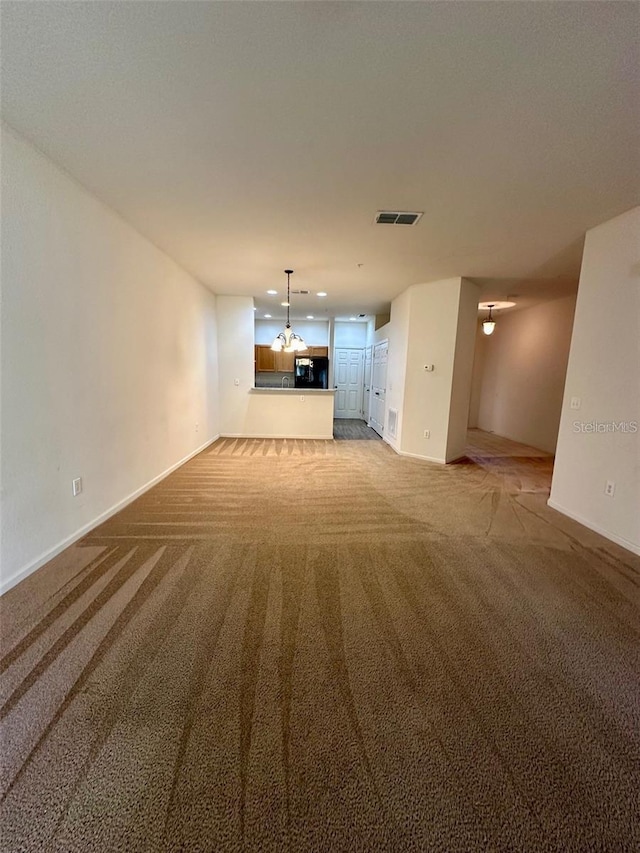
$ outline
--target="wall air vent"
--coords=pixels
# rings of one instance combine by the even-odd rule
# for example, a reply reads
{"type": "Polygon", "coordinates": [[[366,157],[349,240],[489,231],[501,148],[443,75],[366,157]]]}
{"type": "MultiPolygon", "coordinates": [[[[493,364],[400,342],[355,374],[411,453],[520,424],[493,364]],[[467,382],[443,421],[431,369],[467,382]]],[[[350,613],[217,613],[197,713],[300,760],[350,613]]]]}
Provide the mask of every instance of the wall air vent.
{"type": "Polygon", "coordinates": [[[388,429],[389,435],[393,438],[397,438],[397,426],[398,414],[397,410],[393,408],[389,408],[388,413],[388,429]]]}
{"type": "Polygon", "coordinates": [[[377,211],[375,219],[375,224],[408,225],[415,225],[419,220],[423,214],[422,212],[410,212],[388,211],[377,211]]]}

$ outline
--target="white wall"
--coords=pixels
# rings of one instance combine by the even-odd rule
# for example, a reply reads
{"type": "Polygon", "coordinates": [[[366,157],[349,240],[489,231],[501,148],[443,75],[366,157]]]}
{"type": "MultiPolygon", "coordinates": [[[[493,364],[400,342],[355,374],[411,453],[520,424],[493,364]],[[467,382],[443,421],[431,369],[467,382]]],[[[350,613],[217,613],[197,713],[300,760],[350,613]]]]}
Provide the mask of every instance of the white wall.
{"type": "Polygon", "coordinates": [[[446,453],[445,457],[448,462],[457,459],[464,455],[467,444],[468,417],[471,400],[471,390],[475,343],[475,334],[477,321],[478,289],[476,285],[463,278],[461,282],[453,368],[446,453]]]}
{"type": "Polygon", "coordinates": [[[389,362],[387,404],[399,411],[397,440],[387,439],[398,452],[440,462],[448,462],[464,454],[472,369],[478,294],[477,286],[465,279],[456,278],[414,285],[394,300],[392,304],[389,340],[389,362]],[[434,372],[424,371],[424,364],[434,364],[434,372]],[[430,438],[423,437],[425,429],[430,431],[430,438]]]}
{"type": "Polygon", "coordinates": [[[385,408],[385,432],[388,421],[388,411],[391,407],[397,411],[396,437],[394,438],[386,434],[384,439],[399,453],[404,417],[405,383],[407,368],[407,353],[409,337],[410,289],[407,289],[392,301],[390,322],[383,327],[386,332],[388,344],[387,378],[385,408]]]}
{"type": "Polygon", "coordinates": [[[334,327],[334,348],[364,348],[367,344],[367,322],[360,322],[336,321],[334,327]]]}
{"type": "Polygon", "coordinates": [[[638,426],[640,419],[640,212],[639,207],[587,232],[585,244],[549,505],[635,552],[640,554],[640,444],[638,426]],[[607,480],[615,483],[614,497],[604,495],[607,480]],[[570,404],[575,396],[582,402],[579,410],[571,409],[570,404]],[[619,428],[627,424],[626,433],[619,428]]]}
{"type": "Polygon", "coordinates": [[[2,461],[1,580],[4,590],[49,559],[113,509],[212,439],[219,432],[215,297],[111,211],[17,135],[2,128],[2,461]],[[83,494],[72,498],[71,480],[82,476],[83,494]]]}
{"type": "Polygon", "coordinates": [[[373,331],[367,336],[367,345],[372,345],[388,340],[392,332],[392,327],[390,321],[388,323],[373,331]]]}
{"type": "Polygon", "coordinates": [[[332,440],[333,434],[334,392],[302,389],[297,392],[271,390],[253,391],[248,394],[245,417],[238,431],[230,434],[250,437],[317,439],[332,440]]]}
{"type": "Polygon", "coordinates": [[[576,296],[570,296],[517,311],[498,314],[494,335],[484,336],[479,324],[476,343],[476,361],[482,363],[482,371],[474,371],[475,387],[472,396],[477,402],[476,426],[482,429],[554,454],[556,446],[576,300],[576,296]]]}
{"type": "Polygon", "coordinates": [[[476,340],[472,373],[471,392],[469,408],[468,428],[478,428],[479,416],[481,400],[482,384],[486,351],[485,340],[488,338],[483,333],[479,324],[476,334],[476,340]]]}
{"type": "MultiPolygon", "coordinates": [[[[300,335],[308,346],[329,346],[329,321],[324,321],[291,321],[291,325],[294,332],[300,335]]],[[[270,345],[278,334],[284,330],[284,320],[268,320],[255,318],[255,344],[270,345]]]]}
{"type": "Polygon", "coordinates": [[[249,390],[253,388],[255,379],[254,364],[254,322],[253,301],[252,297],[226,296],[216,296],[219,345],[218,349],[219,359],[220,431],[222,435],[235,435],[242,434],[246,417],[249,390]],[[228,334],[228,330],[233,330],[233,334],[228,334]]]}

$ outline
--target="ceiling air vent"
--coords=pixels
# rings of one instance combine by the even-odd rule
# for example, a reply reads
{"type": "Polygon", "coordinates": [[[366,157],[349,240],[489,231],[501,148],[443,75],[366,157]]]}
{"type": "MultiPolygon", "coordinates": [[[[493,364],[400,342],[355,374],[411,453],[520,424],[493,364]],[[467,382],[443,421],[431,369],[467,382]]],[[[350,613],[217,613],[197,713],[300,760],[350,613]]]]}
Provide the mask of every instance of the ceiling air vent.
{"type": "Polygon", "coordinates": [[[415,225],[419,220],[423,214],[422,212],[411,212],[389,211],[378,211],[375,218],[375,224],[407,225],[415,225]]]}
{"type": "Polygon", "coordinates": [[[293,294],[302,295],[308,295],[310,291],[304,289],[298,290],[293,290],[289,291],[293,294]]]}

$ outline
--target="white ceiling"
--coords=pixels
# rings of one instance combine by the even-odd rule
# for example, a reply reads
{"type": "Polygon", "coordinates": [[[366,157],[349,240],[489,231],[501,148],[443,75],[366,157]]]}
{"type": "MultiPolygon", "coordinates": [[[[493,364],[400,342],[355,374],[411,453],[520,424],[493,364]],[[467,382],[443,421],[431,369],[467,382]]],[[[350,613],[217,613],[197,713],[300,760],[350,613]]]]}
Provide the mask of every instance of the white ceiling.
{"type": "Polygon", "coordinates": [[[2,107],[4,119],[216,293],[255,295],[260,311],[267,310],[266,288],[283,288],[285,267],[293,267],[292,287],[310,289],[312,296],[292,299],[292,316],[376,312],[412,283],[462,274],[480,282],[484,299],[520,294],[520,304],[568,292],[576,287],[584,231],[640,203],[640,4],[633,2],[439,2],[12,2],[2,1],[2,107]],[[425,211],[417,227],[375,226],[372,219],[378,209],[425,211]],[[323,302],[312,294],[319,289],[330,294],[323,302]]]}

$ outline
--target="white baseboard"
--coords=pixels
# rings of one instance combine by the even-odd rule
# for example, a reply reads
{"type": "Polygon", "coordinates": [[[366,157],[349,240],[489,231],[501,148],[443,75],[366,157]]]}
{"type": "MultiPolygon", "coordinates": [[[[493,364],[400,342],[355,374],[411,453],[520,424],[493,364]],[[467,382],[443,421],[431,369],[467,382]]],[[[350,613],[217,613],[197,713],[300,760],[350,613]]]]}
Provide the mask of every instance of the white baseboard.
{"type": "Polygon", "coordinates": [[[396,450],[395,452],[402,456],[416,459],[429,462],[441,464],[442,465],[447,464],[445,459],[441,458],[433,457],[412,453],[406,451],[396,450]]]}
{"type": "Polygon", "coordinates": [[[279,439],[302,440],[333,440],[333,434],[307,435],[297,435],[293,436],[290,434],[259,434],[237,433],[221,433],[220,438],[227,438],[252,439],[279,439]]]}
{"type": "Polygon", "coordinates": [[[546,504],[551,508],[570,518],[575,521],[635,554],[640,556],[640,545],[636,544],[605,529],[574,512],[568,510],[549,498],[546,504]]]}
{"type": "Polygon", "coordinates": [[[177,469],[216,441],[221,436],[218,434],[142,486],[61,541],[24,567],[2,581],[0,585],[0,596],[6,592],[88,533],[93,529],[121,510],[177,469]]]}
{"type": "Polygon", "coordinates": [[[388,444],[398,455],[410,458],[420,459],[419,460],[441,464],[447,464],[445,459],[433,457],[412,453],[398,449],[387,437],[383,436],[382,438],[384,442],[388,444]]]}

